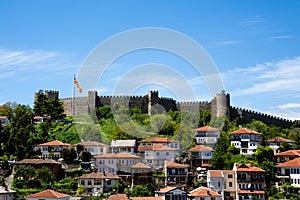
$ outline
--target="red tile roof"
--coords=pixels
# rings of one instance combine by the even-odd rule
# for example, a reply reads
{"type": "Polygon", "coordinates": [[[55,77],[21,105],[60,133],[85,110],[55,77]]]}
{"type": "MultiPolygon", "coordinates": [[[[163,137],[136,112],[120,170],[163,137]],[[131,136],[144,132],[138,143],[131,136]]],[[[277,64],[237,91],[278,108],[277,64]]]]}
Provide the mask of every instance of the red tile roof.
{"type": "Polygon", "coordinates": [[[192,152],[205,151],[215,151],[215,150],[209,147],[207,147],[203,145],[198,145],[194,147],[188,150],[188,151],[192,152]]]}
{"type": "Polygon", "coordinates": [[[196,129],[194,129],[195,131],[202,132],[211,132],[220,131],[218,129],[208,126],[203,126],[205,127],[200,127],[196,129]]]}
{"type": "Polygon", "coordinates": [[[251,164],[236,164],[237,170],[237,172],[265,172],[263,169],[256,167],[251,164]]]}
{"type": "Polygon", "coordinates": [[[252,191],[248,190],[244,190],[238,189],[238,193],[241,194],[263,194],[261,195],[265,194],[265,191],[261,190],[254,190],[252,191]]]}
{"type": "Polygon", "coordinates": [[[54,140],[54,141],[47,142],[42,144],[37,145],[39,146],[71,146],[71,145],[58,140],[54,140]]]}
{"type": "Polygon", "coordinates": [[[286,161],[288,162],[281,163],[275,166],[276,167],[300,167],[300,157],[298,158],[296,158],[292,160],[286,161]]]}
{"type": "Polygon", "coordinates": [[[291,143],[295,143],[295,141],[291,140],[278,136],[267,140],[265,141],[268,143],[284,143],[282,142],[291,143]]]}
{"type": "Polygon", "coordinates": [[[126,194],[115,194],[111,196],[107,199],[110,200],[128,200],[128,198],[126,194]]]}
{"type": "Polygon", "coordinates": [[[131,200],[163,200],[163,197],[130,197],[131,200]]]}
{"type": "Polygon", "coordinates": [[[96,172],[98,173],[93,172],[92,173],[86,174],[78,178],[85,179],[107,179],[105,178],[112,179],[120,179],[120,177],[111,173],[107,172],[103,173],[104,172],[96,172]]]}
{"type": "Polygon", "coordinates": [[[259,133],[253,130],[246,128],[242,128],[240,129],[230,133],[231,134],[252,134],[261,135],[261,133],[259,133]]]}
{"type": "Polygon", "coordinates": [[[162,188],[158,191],[156,192],[161,193],[166,193],[175,189],[177,189],[177,187],[165,186],[167,187],[162,188]]]}
{"type": "Polygon", "coordinates": [[[66,194],[61,193],[51,190],[47,189],[49,190],[44,190],[44,191],[33,194],[26,197],[27,198],[33,198],[40,199],[45,198],[43,199],[47,198],[56,199],[62,198],[69,197],[71,196],[66,194]]]}
{"type": "Polygon", "coordinates": [[[153,143],[165,143],[178,142],[173,140],[172,140],[168,138],[163,138],[159,137],[161,138],[147,138],[140,141],[139,143],[148,143],[146,142],[153,143]]]}
{"type": "Polygon", "coordinates": [[[146,169],[152,168],[140,162],[130,167],[133,168],[146,169]]]}
{"type": "Polygon", "coordinates": [[[165,166],[167,167],[171,167],[184,168],[188,168],[188,165],[176,163],[175,162],[171,162],[166,160],[165,162],[165,166]]]}
{"type": "Polygon", "coordinates": [[[223,177],[223,175],[222,170],[208,170],[208,172],[206,173],[208,173],[210,177],[223,177]]]}
{"type": "Polygon", "coordinates": [[[128,158],[128,159],[132,158],[141,159],[141,157],[131,154],[127,153],[106,153],[108,154],[97,155],[93,157],[98,158],[102,158],[100,159],[107,158],[126,158],[124,159],[128,158]]]}
{"type": "Polygon", "coordinates": [[[40,164],[62,164],[54,160],[50,159],[24,159],[19,161],[18,161],[15,163],[14,164],[18,165],[31,164],[29,165],[40,164]]]}
{"type": "Polygon", "coordinates": [[[300,157],[300,150],[287,150],[289,151],[279,152],[281,153],[276,153],[275,156],[296,156],[300,157]]]}
{"type": "Polygon", "coordinates": [[[204,187],[199,187],[201,188],[198,188],[190,192],[189,196],[198,197],[209,197],[207,196],[214,197],[221,197],[222,195],[215,192],[214,191],[204,187]]]}
{"type": "Polygon", "coordinates": [[[175,151],[176,149],[160,144],[154,144],[152,145],[141,145],[138,147],[138,151],[140,152],[149,151],[175,151]]]}
{"type": "Polygon", "coordinates": [[[109,145],[95,141],[82,141],[79,143],[77,143],[83,146],[95,146],[108,147],[109,145]]]}

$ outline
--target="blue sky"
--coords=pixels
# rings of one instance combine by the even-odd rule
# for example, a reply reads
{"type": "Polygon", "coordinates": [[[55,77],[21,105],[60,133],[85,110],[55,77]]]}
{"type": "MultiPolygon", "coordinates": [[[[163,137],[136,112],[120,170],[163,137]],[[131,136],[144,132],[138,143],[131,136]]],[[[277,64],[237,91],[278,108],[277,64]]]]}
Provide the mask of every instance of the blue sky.
{"type": "MultiPolygon", "coordinates": [[[[59,90],[62,98],[71,97],[73,89],[73,75],[78,73],[82,64],[92,50],[99,44],[115,34],[132,29],[147,27],[158,27],[170,29],[180,32],[192,38],[202,46],[214,61],[223,80],[225,90],[231,94],[231,105],[254,110],[291,119],[300,119],[300,48],[300,1],[285,1],[281,0],[267,1],[256,0],[242,1],[191,1],[158,1],[116,1],[112,0],[104,1],[43,1],[34,0],[30,1],[0,1],[0,78],[1,82],[0,91],[0,104],[10,101],[33,106],[33,93],[41,89],[48,89],[59,90]]],[[[98,83],[96,88],[101,95],[112,95],[115,86],[122,76],[137,66],[149,63],[158,63],[169,66],[184,77],[193,88],[198,100],[208,100],[212,98],[209,93],[202,77],[197,74],[191,65],[175,55],[165,52],[147,49],[142,51],[134,52],[119,58],[106,72],[98,83]]],[[[138,95],[144,95],[149,88],[159,90],[161,96],[174,97],[171,91],[158,84],[149,84],[134,91],[138,95]]],[[[149,80],[154,76],[166,80],[176,88],[176,78],[171,74],[148,71],[147,76],[140,76],[135,78],[149,80]]],[[[83,80],[79,79],[79,83],[83,85],[83,80]]],[[[84,88],[85,92],[91,88],[84,88]]]]}

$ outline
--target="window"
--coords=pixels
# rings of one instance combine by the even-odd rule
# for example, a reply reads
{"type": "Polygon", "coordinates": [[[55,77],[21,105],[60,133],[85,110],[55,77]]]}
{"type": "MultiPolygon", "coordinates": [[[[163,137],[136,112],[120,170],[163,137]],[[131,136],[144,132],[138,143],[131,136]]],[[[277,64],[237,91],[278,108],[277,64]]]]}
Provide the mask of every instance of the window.
{"type": "Polygon", "coordinates": [[[158,156],[161,154],[158,152],[155,154],[158,156]]]}
{"type": "Polygon", "coordinates": [[[169,152],[166,152],[166,156],[169,156],[169,152]]]}
{"type": "Polygon", "coordinates": [[[232,174],[228,174],[228,178],[233,178],[233,175],[232,174]]]}
{"type": "Polygon", "coordinates": [[[91,180],[88,180],[88,185],[92,185],[92,184],[91,180]]]}
{"type": "Polygon", "coordinates": [[[229,182],[229,187],[232,187],[232,182],[229,182]]]}
{"type": "Polygon", "coordinates": [[[218,181],[218,187],[222,186],[221,185],[220,181],[219,183],[218,181]]]}

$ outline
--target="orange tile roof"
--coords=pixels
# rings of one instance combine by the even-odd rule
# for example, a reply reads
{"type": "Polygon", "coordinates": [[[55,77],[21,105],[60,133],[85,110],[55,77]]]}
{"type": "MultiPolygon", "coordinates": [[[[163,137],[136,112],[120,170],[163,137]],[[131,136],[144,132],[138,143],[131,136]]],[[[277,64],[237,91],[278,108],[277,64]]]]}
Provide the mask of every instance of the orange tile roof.
{"type": "Polygon", "coordinates": [[[110,200],[128,200],[128,198],[126,194],[115,194],[111,196],[107,199],[110,200]]]}
{"type": "Polygon", "coordinates": [[[300,157],[298,158],[296,158],[292,160],[286,161],[288,162],[281,163],[275,166],[276,167],[300,167],[300,157]]]}
{"type": "Polygon", "coordinates": [[[32,165],[37,164],[62,164],[54,160],[50,159],[22,159],[24,160],[17,161],[15,164],[19,165],[30,164],[32,165]]]}
{"type": "Polygon", "coordinates": [[[275,156],[299,156],[300,158],[300,150],[287,150],[289,151],[279,152],[281,153],[276,153],[275,156]]]}
{"type": "Polygon", "coordinates": [[[267,140],[265,141],[268,143],[275,143],[273,142],[277,143],[281,143],[283,142],[290,143],[295,143],[295,141],[291,140],[278,136],[267,140]]]}
{"type": "Polygon", "coordinates": [[[174,167],[183,168],[187,168],[188,166],[189,165],[181,164],[169,161],[166,160],[165,162],[165,166],[168,167],[174,167]]]}
{"type": "Polygon", "coordinates": [[[196,146],[188,150],[188,151],[192,152],[205,151],[215,151],[215,150],[209,147],[202,145],[196,145],[196,146]]]}
{"type": "Polygon", "coordinates": [[[160,144],[153,144],[151,145],[141,145],[138,147],[138,151],[140,152],[149,151],[175,151],[176,149],[160,144]]]}
{"type": "Polygon", "coordinates": [[[111,173],[107,172],[103,173],[104,172],[96,172],[98,173],[93,172],[92,173],[86,174],[78,178],[85,179],[106,179],[104,178],[113,179],[120,179],[120,177],[111,173]]]}
{"type": "Polygon", "coordinates": [[[147,169],[152,168],[140,162],[136,164],[130,167],[133,168],[138,168],[143,169],[147,169]]]}
{"type": "Polygon", "coordinates": [[[238,189],[238,193],[241,194],[265,194],[265,191],[261,190],[254,190],[252,191],[248,190],[244,190],[238,189]]]}
{"type": "Polygon", "coordinates": [[[222,195],[215,192],[209,189],[204,187],[199,187],[201,188],[198,188],[190,192],[189,196],[198,197],[209,197],[207,196],[214,197],[221,197],[222,195]]]}
{"type": "Polygon", "coordinates": [[[141,157],[131,154],[127,153],[106,153],[108,154],[97,155],[93,157],[98,158],[102,158],[100,159],[107,158],[126,158],[124,159],[128,158],[132,158],[141,159],[141,157]]]}
{"type": "Polygon", "coordinates": [[[139,143],[148,143],[146,142],[153,143],[164,143],[179,142],[168,138],[157,137],[159,138],[147,138],[140,141],[139,143]]]}
{"type": "Polygon", "coordinates": [[[166,193],[175,189],[177,189],[177,187],[165,186],[167,187],[162,188],[158,191],[156,192],[162,193],[166,193]]]}
{"type": "Polygon", "coordinates": [[[208,172],[207,172],[210,176],[211,177],[223,177],[223,175],[222,170],[208,170],[208,172]]]}
{"type": "Polygon", "coordinates": [[[47,142],[42,144],[37,145],[39,146],[71,146],[71,145],[58,140],[54,140],[54,141],[47,142]]]}
{"type": "Polygon", "coordinates": [[[237,172],[264,172],[266,171],[262,169],[254,166],[251,164],[236,164],[237,168],[237,172]]]}
{"type": "Polygon", "coordinates": [[[163,197],[130,197],[131,200],[163,200],[163,197]]]}
{"type": "Polygon", "coordinates": [[[46,198],[57,199],[61,198],[70,197],[70,195],[65,194],[61,193],[48,189],[49,190],[44,190],[44,191],[33,194],[26,197],[27,198],[34,198],[39,199],[46,198]]]}
{"type": "Polygon", "coordinates": [[[259,133],[253,130],[246,128],[242,128],[240,129],[230,133],[231,134],[252,134],[261,135],[261,133],[259,133]]]}
{"type": "Polygon", "coordinates": [[[95,141],[82,141],[79,143],[77,143],[83,146],[98,146],[105,147],[109,147],[109,145],[95,141]]]}
{"type": "Polygon", "coordinates": [[[195,131],[204,132],[211,132],[220,131],[218,129],[208,126],[203,126],[205,127],[200,127],[196,129],[194,129],[195,131]]]}

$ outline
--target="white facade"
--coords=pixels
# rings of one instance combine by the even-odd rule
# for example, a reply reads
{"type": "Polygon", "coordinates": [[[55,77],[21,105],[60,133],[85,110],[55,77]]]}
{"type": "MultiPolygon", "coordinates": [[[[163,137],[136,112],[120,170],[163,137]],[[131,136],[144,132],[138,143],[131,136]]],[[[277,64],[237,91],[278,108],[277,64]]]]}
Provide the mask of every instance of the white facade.
{"type": "Polygon", "coordinates": [[[112,140],[111,143],[111,152],[114,153],[129,153],[134,154],[136,149],[136,140],[112,140]]]}
{"type": "Polygon", "coordinates": [[[177,156],[179,155],[179,151],[173,148],[161,145],[162,144],[153,144],[151,149],[147,150],[145,150],[144,156],[143,163],[149,166],[157,167],[160,166],[164,166],[164,162],[167,160],[168,161],[174,161],[177,156]]]}
{"type": "Polygon", "coordinates": [[[218,129],[208,126],[203,126],[205,127],[201,127],[194,130],[194,133],[197,144],[201,144],[210,146],[214,146],[217,143],[220,136],[220,131],[218,129]]]}
{"type": "Polygon", "coordinates": [[[109,154],[104,154],[96,156],[94,156],[96,160],[95,159],[95,164],[98,169],[98,172],[109,172],[115,174],[116,174],[117,171],[130,172],[131,172],[131,168],[130,167],[140,162],[141,162],[142,158],[138,156],[126,153],[120,153],[116,154],[112,153],[107,153],[109,154]]]}
{"type": "Polygon", "coordinates": [[[78,144],[81,145],[84,147],[84,151],[86,151],[90,153],[94,156],[95,155],[99,155],[108,153],[109,149],[109,146],[105,144],[94,141],[83,141],[78,144]]]}

